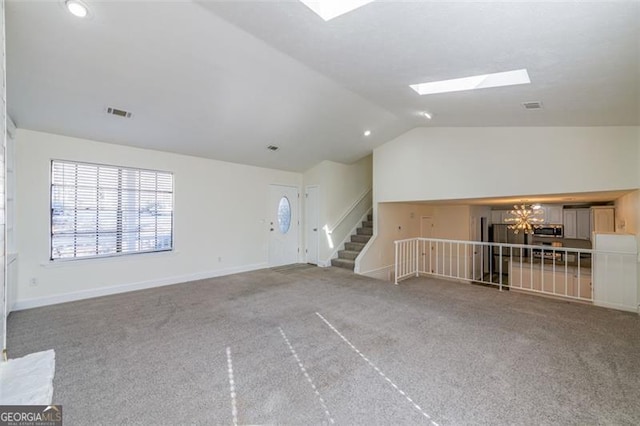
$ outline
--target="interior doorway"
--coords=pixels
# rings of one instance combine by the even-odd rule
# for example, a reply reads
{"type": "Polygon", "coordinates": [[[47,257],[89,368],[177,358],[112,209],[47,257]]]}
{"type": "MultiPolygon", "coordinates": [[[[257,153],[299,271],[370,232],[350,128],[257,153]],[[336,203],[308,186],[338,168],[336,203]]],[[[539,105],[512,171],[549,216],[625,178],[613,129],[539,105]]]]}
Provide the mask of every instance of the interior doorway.
{"type": "Polygon", "coordinates": [[[305,225],[306,257],[307,264],[308,263],[317,265],[319,260],[319,235],[318,231],[319,213],[319,187],[315,185],[313,186],[307,186],[305,189],[305,225]]]}

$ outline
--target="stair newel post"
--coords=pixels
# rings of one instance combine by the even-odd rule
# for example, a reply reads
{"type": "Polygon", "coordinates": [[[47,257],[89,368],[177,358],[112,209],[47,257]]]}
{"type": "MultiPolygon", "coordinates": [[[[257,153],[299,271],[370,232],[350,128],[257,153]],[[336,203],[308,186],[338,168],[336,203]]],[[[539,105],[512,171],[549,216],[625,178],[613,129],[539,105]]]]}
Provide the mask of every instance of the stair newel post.
{"type": "Polygon", "coordinates": [[[394,242],[395,246],[395,275],[394,280],[395,278],[395,284],[398,285],[398,266],[399,268],[398,261],[398,241],[396,241],[394,242]]]}
{"type": "Polygon", "coordinates": [[[418,277],[419,275],[419,238],[416,238],[415,241],[415,276],[418,277]]]}

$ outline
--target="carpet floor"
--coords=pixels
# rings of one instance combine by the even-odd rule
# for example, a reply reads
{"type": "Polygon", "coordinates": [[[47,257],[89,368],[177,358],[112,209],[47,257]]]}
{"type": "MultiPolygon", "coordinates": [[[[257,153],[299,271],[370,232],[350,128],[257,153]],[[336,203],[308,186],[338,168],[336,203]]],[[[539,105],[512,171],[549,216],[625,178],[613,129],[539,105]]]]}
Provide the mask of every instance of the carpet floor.
{"type": "Polygon", "coordinates": [[[112,424],[452,424],[640,424],[640,319],[638,315],[482,287],[427,278],[410,279],[396,286],[338,268],[300,268],[265,270],[16,312],[9,317],[8,344],[12,358],[49,349],[57,351],[53,403],[63,404],[65,425],[112,424]]]}

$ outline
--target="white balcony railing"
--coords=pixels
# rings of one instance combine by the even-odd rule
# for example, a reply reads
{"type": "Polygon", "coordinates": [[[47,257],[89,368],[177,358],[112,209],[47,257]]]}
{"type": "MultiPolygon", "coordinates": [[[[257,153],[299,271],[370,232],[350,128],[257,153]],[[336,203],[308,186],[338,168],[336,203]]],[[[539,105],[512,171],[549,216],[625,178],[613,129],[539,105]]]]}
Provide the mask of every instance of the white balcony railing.
{"type": "Polygon", "coordinates": [[[557,247],[493,243],[423,238],[415,238],[405,240],[395,241],[395,283],[412,276],[429,275],[496,286],[501,290],[505,287],[515,290],[519,290],[587,301],[593,301],[593,272],[592,265],[594,250],[557,247]]]}

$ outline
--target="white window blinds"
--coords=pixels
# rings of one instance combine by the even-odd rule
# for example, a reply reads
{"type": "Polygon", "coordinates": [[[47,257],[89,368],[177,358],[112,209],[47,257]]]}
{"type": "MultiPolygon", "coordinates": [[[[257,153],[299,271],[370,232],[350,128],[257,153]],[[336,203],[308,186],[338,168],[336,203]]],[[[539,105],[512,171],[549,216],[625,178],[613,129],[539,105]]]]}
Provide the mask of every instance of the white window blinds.
{"type": "Polygon", "coordinates": [[[52,164],[51,205],[51,260],[110,256],[172,250],[173,244],[173,174],[166,172],[53,160],[52,164]]]}

